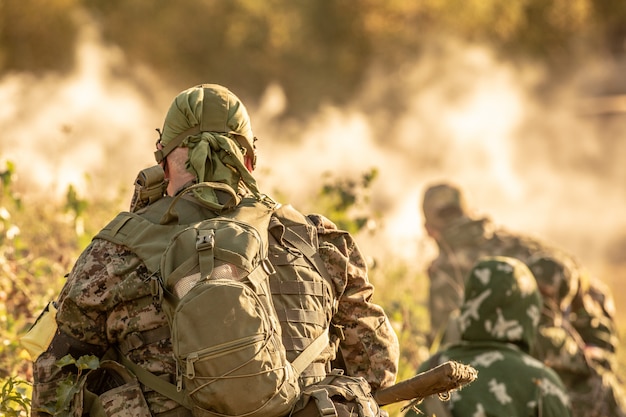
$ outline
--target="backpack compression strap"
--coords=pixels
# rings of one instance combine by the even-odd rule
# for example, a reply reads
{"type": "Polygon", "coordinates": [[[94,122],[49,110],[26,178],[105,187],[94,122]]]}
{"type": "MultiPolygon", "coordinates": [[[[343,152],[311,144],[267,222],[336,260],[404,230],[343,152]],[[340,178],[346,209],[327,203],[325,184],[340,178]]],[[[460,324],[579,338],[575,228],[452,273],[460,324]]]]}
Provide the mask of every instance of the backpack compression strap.
{"type": "MultiPolygon", "coordinates": [[[[136,375],[140,382],[157,392],[175,401],[188,409],[192,408],[186,401],[183,392],[178,391],[176,386],[168,382],[135,363],[119,352],[120,362],[129,369],[136,375]]],[[[299,376],[302,372],[312,361],[316,359],[323,350],[329,343],[328,331],[325,331],[312,342],[292,363],[295,372],[299,376]]]]}
{"type": "Polygon", "coordinates": [[[168,382],[137,364],[133,362],[120,352],[120,362],[134,373],[140,382],[157,392],[175,401],[185,407],[185,408],[192,409],[191,405],[186,402],[184,393],[182,391],[178,391],[176,386],[168,382]]]}

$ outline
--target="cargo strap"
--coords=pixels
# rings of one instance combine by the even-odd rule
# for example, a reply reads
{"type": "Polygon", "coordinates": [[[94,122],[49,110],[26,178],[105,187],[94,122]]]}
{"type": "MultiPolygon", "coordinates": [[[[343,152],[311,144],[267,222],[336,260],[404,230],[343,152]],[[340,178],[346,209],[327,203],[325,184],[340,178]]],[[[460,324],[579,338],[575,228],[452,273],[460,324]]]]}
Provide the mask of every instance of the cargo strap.
{"type": "MultiPolygon", "coordinates": [[[[157,392],[173,400],[191,410],[191,408],[183,392],[179,392],[176,386],[161,378],[137,364],[128,359],[125,355],[120,354],[120,362],[129,369],[136,375],[140,382],[157,392]]],[[[293,368],[298,375],[314,360],[316,359],[323,350],[329,343],[328,331],[325,331],[312,342],[292,363],[293,368]]]]}
{"type": "Polygon", "coordinates": [[[119,349],[124,356],[129,352],[144,346],[166,339],[170,337],[170,330],[168,325],[147,331],[130,333],[124,340],[119,343],[119,349]]]}

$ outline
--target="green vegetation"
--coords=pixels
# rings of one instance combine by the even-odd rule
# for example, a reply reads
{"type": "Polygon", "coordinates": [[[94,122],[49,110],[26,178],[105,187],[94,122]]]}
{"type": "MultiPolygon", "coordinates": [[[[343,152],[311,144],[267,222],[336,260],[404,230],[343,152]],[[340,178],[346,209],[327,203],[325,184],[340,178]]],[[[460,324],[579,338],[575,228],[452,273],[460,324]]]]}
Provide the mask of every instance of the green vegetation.
{"type": "Polygon", "coordinates": [[[70,417],[74,414],[70,410],[75,395],[81,391],[86,380],[84,371],[98,369],[100,365],[100,360],[96,357],[91,355],[87,356],[82,356],[76,360],[71,355],[67,355],[56,362],[56,366],[62,368],[66,366],[74,366],[78,370],[76,374],[70,373],[59,385],[57,389],[57,396],[56,403],[44,406],[45,410],[52,415],[60,417],[70,417]]]}
{"type": "MultiPolygon", "coordinates": [[[[49,301],[55,299],[64,282],[64,277],[80,252],[88,243],[90,237],[118,211],[119,202],[106,202],[84,201],[71,186],[64,202],[41,204],[25,201],[12,182],[14,166],[9,162],[0,172],[2,183],[0,206],[0,294],[0,341],[0,381],[4,386],[0,400],[0,410],[8,416],[27,415],[31,393],[32,371],[29,354],[19,345],[19,337],[23,335],[49,301]]],[[[375,298],[386,307],[401,341],[408,346],[402,357],[402,379],[411,376],[425,354],[422,336],[427,328],[427,313],[425,305],[425,279],[411,275],[403,265],[385,261],[385,267],[374,267],[371,272],[371,279],[377,287],[375,298]],[[417,289],[410,292],[397,290],[409,287],[417,289]]],[[[358,231],[376,216],[366,213],[366,197],[377,172],[371,169],[358,181],[337,180],[328,175],[321,191],[317,211],[333,213],[338,224],[358,231]],[[360,214],[349,217],[353,210],[360,214]]],[[[68,381],[64,388],[69,394],[77,381],[68,381]]],[[[94,364],[79,357],[85,364],[84,369],[93,369],[94,364]]],[[[63,402],[50,406],[62,413],[63,402]]],[[[60,399],[69,397],[63,394],[60,399]]]]}
{"type": "Polygon", "coordinates": [[[30,387],[29,383],[18,377],[10,377],[5,379],[5,380],[0,393],[0,415],[8,417],[16,417],[27,414],[30,409],[30,387]]]}
{"type": "MultiPolygon", "coordinates": [[[[28,353],[19,345],[19,339],[34,321],[44,306],[57,295],[63,284],[65,275],[82,249],[88,244],[90,236],[107,222],[118,211],[119,202],[85,201],[70,187],[64,203],[36,204],[24,200],[12,182],[14,167],[9,163],[0,172],[2,188],[0,195],[0,336],[0,384],[2,388],[0,399],[0,416],[27,416],[30,404],[32,369],[28,353]]],[[[428,314],[426,301],[427,281],[423,274],[414,272],[400,261],[387,259],[372,265],[370,277],[376,288],[374,299],[385,308],[399,337],[401,352],[399,380],[410,378],[428,354],[425,335],[428,328],[428,314]]],[[[363,174],[361,181],[343,181],[327,176],[319,195],[317,211],[332,213],[331,219],[346,227],[362,232],[364,224],[371,224],[377,215],[366,211],[369,188],[376,176],[376,171],[372,170],[363,174]]],[[[59,415],[63,415],[66,400],[71,396],[80,379],[71,379],[63,386],[58,403],[50,406],[59,415]]],[[[76,360],[69,357],[59,361],[59,366],[73,364],[84,370],[98,368],[95,358],[83,357],[76,360]]],[[[386,407],[391,416],[400,415],[402,403],[386,407]]],[[[626,360],[622,349],[621,370],[626,360]]]]}

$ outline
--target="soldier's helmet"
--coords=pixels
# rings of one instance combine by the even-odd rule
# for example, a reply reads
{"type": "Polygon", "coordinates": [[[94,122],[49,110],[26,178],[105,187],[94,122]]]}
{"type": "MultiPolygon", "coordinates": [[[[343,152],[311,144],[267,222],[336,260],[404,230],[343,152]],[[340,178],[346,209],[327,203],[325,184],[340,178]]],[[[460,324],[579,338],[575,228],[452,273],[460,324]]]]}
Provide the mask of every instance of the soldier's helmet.
{"type": "Polygon", "coordinates": [[[438,229],[444,227],[456,219],[467,216],[468,212],[468,208],[463,193],[459,187],[450,183],[445,182],[429,186],[424,193],[423,198],[422,207],[425,223],[438,229]]]}
{"type": "Polygon", "coordinates": [[[250,119],[246,108],[240,99],[227,88],[216,84],[201,84],[179,93],[172,103],[165,118],[163,129],[159,141],[164,148],[155,152],[155,158],[159,163],[188,137],[204,132],[211,132],[225,135],[235,140],[239,145],[243,153],[252,155],[253,167],[256,163],[256,152],[255,143],[256,139],[252,131],[250,119]]]}
{"type": "Polygon", "coordinates": [[[570,305],[578,290],[581,284],[579,271],[575,264],[566,257],[555,254],[542,252],[533,255],[527,260],[527,264],[535,277],[539,288],[544,298],[553,301],[562,311],[570,305]]]}

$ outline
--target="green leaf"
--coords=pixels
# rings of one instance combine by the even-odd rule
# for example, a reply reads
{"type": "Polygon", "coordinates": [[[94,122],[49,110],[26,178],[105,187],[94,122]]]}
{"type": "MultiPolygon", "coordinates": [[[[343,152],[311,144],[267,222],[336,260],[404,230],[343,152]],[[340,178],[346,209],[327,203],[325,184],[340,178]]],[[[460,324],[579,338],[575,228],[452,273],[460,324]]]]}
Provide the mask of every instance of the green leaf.
{"type": "Polygon", "coordinates": [[[78,391],[76,385],[73,380],[69,375],[67,378],[60,382],[58,386],[56,391],[57,395],[56,410],[54,411],[58,412],[69,409],[69,407],[75,393],[78,391]]]}
{"type": "Polygon", "coordinates": [[[55,362],[56,363],[54,364],[60,368],[70,365],[72,365],[76,364],[76,360],[69,354],[68,354],[63,357],[55,362]]]}
{"type": "Polygon", "coordinates": [[[76,366],[81,370],[88,369],[92,370],[94,369],[98,369],[100,365],[100,361],[99,361],[98,357],[97,357],[93,355],[84,355],[79,358],[76,362],[76,366]]]}

